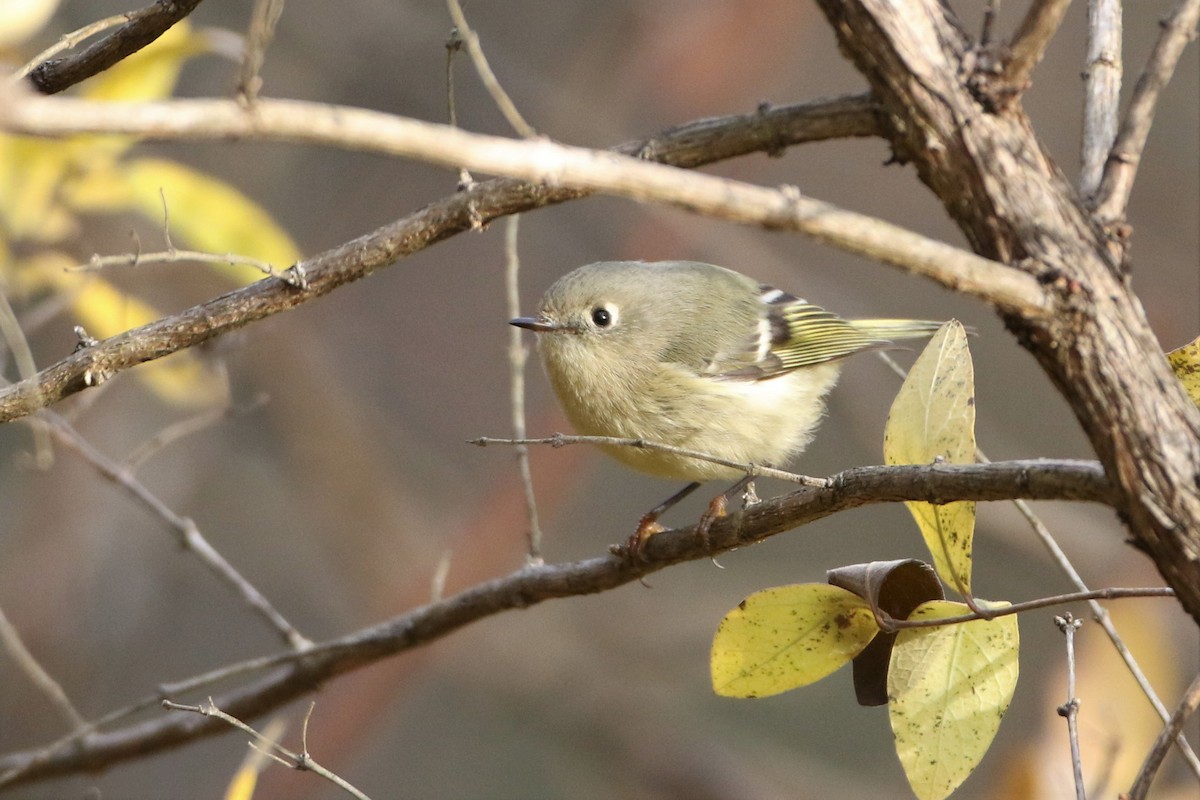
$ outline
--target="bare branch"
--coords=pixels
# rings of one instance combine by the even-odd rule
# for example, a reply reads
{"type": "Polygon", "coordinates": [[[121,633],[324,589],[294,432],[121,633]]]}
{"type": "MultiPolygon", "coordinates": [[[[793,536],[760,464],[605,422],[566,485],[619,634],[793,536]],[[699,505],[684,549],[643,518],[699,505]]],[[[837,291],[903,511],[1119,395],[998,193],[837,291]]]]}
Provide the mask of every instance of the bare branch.
{"type": "Polygon", "coordinates": [[[530,138],[536,136],[536,132],[525,120],[494,74],[483,52],[478,36],[468,25],[459,0],[446,0],[448,9],[458,33],[466,47],[478,74],[485,87],[510,125],[521,137],[530,138]]]}
{"type": "Polygon", "coordinates": [[[1076,670],[1074,636],[1082,622],[1068,613],[1055,617],[1055,624],[1065,636],[1067,671],[1067,702],[1058,708],[1059,715],[1064,717],[1067,721],[1076,796],[1077,800],[1086,800],[1086,794],[1082,772],[1082,762],[1080,753],[1078,731],[1078,717],[1079,701],[1076,695],[1076,670]]]}
{"type": "MultiPolygon", "coordinates": [[[[178,351],[318,297],[451,236],[502,216],[586,196],[588,190],[537,185],[511,180],[493,180],[435,202],[409,216],[303,263],[310,286],[301,290],[273,281],[263,281],[73,354],[40,373],[37,379],[0,391],[0,423],[18,418],[84,389],[134,365],[178,351]]],[[[762,108],[751,114],[700,120],[677,127],[652,138],[619,146],[616,150],[688,168],[757,151],[775,152],[791,144],[850,136],[869,136],[879,132],[874,106],[867,96],[848,96],[778,108],[762,108]]],[[[256,106],[257,112],[272,103],[265,101],[256,106]]],[[[0,119],[5,105],[0,102],[0,119]]]]}
{"type": "MultiPolygon", "coordinates": [[[[520,329],[513,327],[509,332],[510,395],[513,435],[518,441],[526,436],[524,369],[528,354],[520,329]]],[[[538,516],[527,447],[519,444],[515,449],[529,523],[529,547],[528,556],[531,563],[542,564],[541,545],[542,533],[538,516]]],[[[508,218],[505,234],[505,283],[508,316],[512,318],[520,316],[519,273],[520,260],[517,245],[517,238],[520,216],[513,215],[508,218]]]]}
{"type": "Polygon", "coordinates": [[[265,618],[269,624],[277,630],[285,642],[300,652],[311,646],[311,642],[301,634],[271,605],[267,599],[212,547],[193,520],[178,515],[153,494],[125,468],[105,456],[94,448],[62,417],[47,411],[33,422],[46,426],[55,440],[77,453],[93,466],[101,475],[123,489],[137,502],[162,520],[178,536],[180,545],[197,556],[201,563],[235,590],[245,603],[265,618]]]}
{"type": "MultiPolygon", "coordinates": [[[[695,527],[661,532],[650,538],[643,552],[644,560],[613,554],[572,563],[538,566],[527,565],[507,576],[484,582],[448,598],[424,605],[380,624],[312,647],[302,654],[291,651],[229,667],[162,690],[162,696],[170,697],[249,670],[277,668],[255,682],[229,691],[214,702],[239,719],[252,719],[311,691],[330,678],[436,640],[478,620],[515,608],[525,608],[548,600],[597,593],[641,579],[672,564],[703,558],[756,542],[847,509],[876,503],[914,500],[941,503],[963,500],[1058,499],[1107,503],[1112,500],[1110,486],[1096,462],[1031,460],[978,465],[875,466],[855,468],[829,477],[826,488],[807,487],[716,520],[704,536],[695,527]]],[[[10,754],[0,759],[0,786],[107,766],[224,730],[224,725],[207,719],[165,717],[114,730],[75,736],[53,747],[10,754]]]]}
{"type": "MultiPolygon", "coordinates": [[[[1034,276],[900,227],[802,196],[793,186],[777,190],[647,162],[661,142],[652,139],[634,159],[619,152],[569,147],[542,140],[521,141],[469,133],[445,126],[365,110],[294,101],[260,101],[249,114],[232,101],[188,100],[141,104],[101,103],[78,99],[24,97],[0,112],[0,126],[11,131],[45,136],[84,132],[134,133],[153,138],[246,138],[318,143],[410,156],[455,169],[465,166],[581,191],[599,191],[636,200],[659,202],[745,224],[805,233],[822,242],[902,268],[1029,318],[1041,317],[1047,306],[1045,291],[1034,276]]],[[[229,329],[300,304],[455,231],[443,223],[442,236],[426,229],[398,247],[382,231],[306,261],[299,266],[315,285],[282,298],[274,288],[251,287],[189,310],[180,315],[115,337],[84,357],[102,360],[91,373],[105,377],[129,366],[203,341],[229,329]]],[[[24,384],[9,392],[29,393],[24,401],[51,402],[84,386],[68,383],[81,377],[81,369],[70,375],[59,374],[51,391],[24,384]]],[[[459,196],[480,219],[487,220],[474,191],[459,196]]],[[[543,194],[536,204],[514,202],[508,213],[552,201],[543,194]]],[[[0,393],[0,422],[13,418],[2,409],[6,396],[0,393]]]]}
{"type": "Polygon", "coordinates": [[[129,21],[130,15],[126,13],[122,13],[90,23],[76,30],[64,35],[53,45],[45,49],[11,75],[9,80],[14,83],[24,78],[36,67],[64,50],[71,49],[92,36],[111,28],[129,21]]]}
{"type": "Polygon", "coordinates": [[[1014,35],[1010,47],[1012,56],[1005,68],[1004,80],[1019,95],[1028,87],[1033,70],[1042,59],[1046,49],[1060,25],[1071,0],[1034,0],[1014,35]]]}
{"type": "Polygon", "coordinates": [[[1180,57],[1187,44],[1195,38],[1200,17],[1200,0],[1181,0],[1163,24],[1163,28],[1134,90],[1133,96],[1105,165],[1104,172],[1094,204],[1094,216],[1103,223],[1114,223],[1123,220],[1143,152],[1148,138],[1161,92],[1169,82],[1180,57]]]}
{"type": "Polygon", "coordinates": [[[1105,162],[1116,138],[1119,115],[1120,93],[1123,69],[1122,58],[1122,17],[1121,0],[1088,0],[1088,42],[1085,73],[1084,120],[1081,161],[1080,194],[1086,198],[1091,198],[1099,188],[1105,162]]]}
{"type": "Polygon", "coordinates": [[[1046,310],[1045,293],[1035,278],[1007,266],[889,223],[803,196],[797,187],[768,188],[715,176],[687,172],[615,152],[564,146],[545,140],[516,141],[374,111],[298,101],[263,100],[249,113],[229,100],[181,100],[152,103],[94,102],[78,98],[15,98],[6,113],[0,113],[0,125],[13,132],[38,135],[96,132],[135,134],[153,139],[246,139],[317,143],[416,158],[453,169],[464,167],[559,186],[567,185],[645,202],[652,201],[745,224],[804,233],[821,242],[892,265],[1023,315],[1037,318],[1046,310]]]}
{"type": "Polygon", "coordinates": [[[239,74],[237,93],[240,101],[245,104],[251,104],[257,101],[262,82],[260,72],[265,59],[266,51],[274,37],[275,28],[282,13],[285,0],[256,0],[252,13],[250,25],[246,36],[242,63],[239,74]]]}
{"type": "Polygon", "coordinates": [[[202,0],[158,0],[153,4],[128,14],[128,22],[112,33],[78,53],[64,58],[44,62],[30,71],[29,80],[37,90],[45,94],[53,94],[64,90],[111,67],[128,56],[144,48],[193,11],[202,0]]]}
{"type": "Polygon", "coordinates": [[[1183,727],[1188,718],[1195,714],[1200,705],[1200,675],[1197,675],[1187,689],[1182,700],[1157,738],[1127,795],[1130,800],[1145,800],[1153,780],[1172,742],[1183,737],[1183,727]]]}
{"type": "Polygon", "coordinates": [[[0,645],[8,654],[19,670],[27,676],[31,683],[47,697],[69,725],[75,727],[86,725],[85,721],[74,706],[61,686],[41,665],[25,645],[18,631],[10,622],[4,612],[0,608],[0,645]]]}
{"type": "Polygon", "coordinates": [[[551,437],[526,439],[519,436],[512,439],[481,437],[468,441],[478,446],[499,445],[510,445],[523,448],[529,445],[546,445],[557,447],[579,444],[605,445],[650,450],[669,453],[734,468],[754,477],[769,477],[805,486],[827,487],[828,483],[826,479],[812,477],[760,465],[738,462],[703,452],[643,439],[582,435],[568,435],[557,433],[551,437]]]}
{"type": "Polygon", "coordinates": [[[315,703],[311,703],[304,719],[302,752],[296,753],[284,747],[272,738],[265,736],[239,719],[223,711],[215,705],[210,697],[207,703],[198,705],[186,705],[164,700],[163,707],[170,710],[191,712],[218,719],[250,735],[253,740],[265,748],[265,753],[286,766],[299,771],[309,771],[322,777],[358,800],[371,800],[366,795],[343,778],[321,765],[309,754],[307,746],[307,730],[315,703]]]}

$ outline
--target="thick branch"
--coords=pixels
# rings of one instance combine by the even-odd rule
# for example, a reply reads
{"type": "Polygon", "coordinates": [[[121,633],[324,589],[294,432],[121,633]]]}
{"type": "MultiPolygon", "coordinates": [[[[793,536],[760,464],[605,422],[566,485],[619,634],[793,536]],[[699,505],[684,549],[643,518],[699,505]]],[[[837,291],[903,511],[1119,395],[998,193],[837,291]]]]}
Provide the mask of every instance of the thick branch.
{"type": "Polygon", "coordinates": [[[1172,374],[1137,299],[1110,254],[1104,234],[1040,144],[1019,105],[995,115],[982,107],[960,77],[971,44],[944,4],[936,0],[897,4],[883,0],[819,0],[841,43],[868,80],[882,106],[895,150],[913,161],[922,180],[935,192],[977,251],[1035,274],[1052,292],[1056,313],[1037,319],[1009,313],[1006,320],[1066,397],[1120,494],[1119,509],[1139,547],[1148,553],[1194,619],[1200,622],[1200,413],[1172,374]]]}
{"type": "Polygon", "coordinates": [[[147,46],[194,10],[202,0],[157,0],[154,4],[129,13],[127,23],[77,54],[47,61],[32,70],[28,78],[36,89],[45,94],[53,94],[64,90],[111,67],[123,59],[147,46]]]}
{"type": "MultiPolygon", "coordinates": [[[[970,465],[859,467],[829,477],[827,487],[807,487],[715,521],[706,538],[693,527],[653,535],[645,550],[646,562],[632,560],[620,553],[573,563],[525,568],[416,609],[375,626],[312,647],[303,653],[286,652],[259,666],[278,668],[261,679],[213,698],[216,705],[244,721],[255,718],[317,688],[329,678],[431,642],[473,622],[509,610],[529,607],[547,600],[597,593],[634,581],[673,564],[708,557],[755,542],[847,509],[878,503],[917,500],[941,503],[959,500],[1057,499],[1109,503],[1112,498],[1106,479],[1096,462],[1033,460],[970,465]]],[[[200,717],[164,716],[106,732],[90,733],[56,749],[18,752],[0,759],[0,786],[105,767],[226,730],[221,722],[200,717]]]]}

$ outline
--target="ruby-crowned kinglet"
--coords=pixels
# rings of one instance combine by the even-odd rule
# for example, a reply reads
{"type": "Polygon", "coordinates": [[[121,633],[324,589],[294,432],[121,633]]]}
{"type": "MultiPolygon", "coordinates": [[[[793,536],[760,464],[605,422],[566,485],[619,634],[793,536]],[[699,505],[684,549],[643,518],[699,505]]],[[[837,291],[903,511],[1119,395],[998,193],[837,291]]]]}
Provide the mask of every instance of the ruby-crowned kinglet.
{"type": "MultiPolygon", "coordinates": [[[[894,340],[930,336],[941,324],[929,321],[881,319],[846,320],[784,292],[719,266],[689,261],[662,262],[600,262],[578,268],[558,280],[545,294],[538,316],[513,319],[510,324],[536,331],[543,366],[567,416],[580,434],[642,439],[718,456],[734,462],[779,466],[808,446],[846,355],[889,346],[894,340]]],[[[601,445],[605,452],[628,466],[658,476],[695,482],[744,476],[744,471],[653,449],[601,445]]]]}

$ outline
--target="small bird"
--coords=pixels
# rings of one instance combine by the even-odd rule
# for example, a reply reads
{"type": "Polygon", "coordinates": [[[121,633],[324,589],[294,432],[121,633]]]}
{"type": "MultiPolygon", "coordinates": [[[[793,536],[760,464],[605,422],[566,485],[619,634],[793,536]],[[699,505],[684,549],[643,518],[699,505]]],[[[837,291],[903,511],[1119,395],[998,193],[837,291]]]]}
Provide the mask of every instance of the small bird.
{"type": "MultiPolygon", "coordinates": [[[[645,440],[701,452],[741,464],[781,466],[808,446],[845,357],[858,352],[889,347],[896,340],[932,336],[940,322],[896,319],[846,320],[794,296],[721,266],[689,261],[592,263],[566,274],[547,290],[537,316],[512,319],[510,324],[537,332],[542,364],[566,415],[580,434],[645,440]]],[[[629,550],[638,556],[662,513],[707,480],[743,478],[713,502],[701,523],[702,532],[724,509],[725,501],[751,483],[743,470],[664,451],[635,447],[600,445],[606,453],[630,467],[660,477],[691,481],[688,486],[643,516],[629,550]]]]}

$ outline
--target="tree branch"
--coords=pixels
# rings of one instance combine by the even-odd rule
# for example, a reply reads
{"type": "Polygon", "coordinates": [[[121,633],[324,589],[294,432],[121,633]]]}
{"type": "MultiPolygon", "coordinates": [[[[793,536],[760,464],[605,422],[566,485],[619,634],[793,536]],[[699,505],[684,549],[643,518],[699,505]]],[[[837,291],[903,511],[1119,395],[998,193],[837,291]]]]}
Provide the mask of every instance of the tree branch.
{"type": "Polygon", "coordinates": [[[1085,74],[1084,122],[1081,158],[1080,193],[1086,198],[1092,198],[1099,188],[1106,159],[1115,141],[1119,116],[1120,92],[1123,71],[1122,56],[1122,19],[1121,0],[1088,0],[1088,44],[1085,74]]]}
{"type": "Polygon", "coordinates": [[[144,48],[193,11],[202,0],[157,0],[154,4],[128,14],[127,23],[77,54],[46,61],[34,68],[29,75],[29,80],[38,91],[48,95],[60,92],[111,67],[128,56],[144,48]]]}
{"type": "Polygon", "coordinates": [[[878,98],[895,152],[913,163],[921,179],[933,190],[977,252],[1036,274],[1048,291],[1055,312],[1036,318],[1006,313],[1006,322],[1023,346],[1031,351],[1071,407],[1119,493],[1118,509],[1139,548],[1150,556],[1189,614],[1200,624],[1200,413],[1170,369],[1139,302],[1124,279],[1121,262],[1109,252],[1110,242],[1040,143],[1019,104],[997,114],[984,109],[960,77],[971,44],[946,4],[937,0],[916,0],[902,6],[882,0],[817,0],[839,37],[842,51],[851,56],[878,98]]]}
{"type": "Polygon", "coordinates": [[[1042,59],[1046,49],[1059,27],[1071,0],[1034,0],[1013,37],[1011,45],[1012,58],[1007,65],[1003,79],[1018,94],[1023,93],[1028,86],[1034,69],[1042,59]]]}
{"type": "Polygon", "coordinates": [[[1036,315],[1045,299],[1035,279],[946,244],[879,221],[800,197],[796,191],[778,191],[645,162],[648,158],[679,167],[690,167],[759,150],[776,151],[787,144],[846,135],[865,136],[877,131],[870,100],[858,95],[713,120],[702,120],[608,152],[565,147],[545,141],[521,141],[478,135],[443,126],[362,110],[295,102],[261,100],[247,113],[231,101],[182,101],[124,106],[65,98],[25,98],[0,113],[0,127],[40,134],[135,128],[150,136],[241,137],[313,142],[418,156],[453,168],[463,165],[527,176],[550,185],[498,180],[479,185],[300,264],[307,288],[294,288],[269,279],[78,351],[30,379],[0,392],[0,422],[12,420],[103,381],[136,364],[159,358],[320,296],[443,239],[501,216],[583,196],[595,189],[636,199],[654,199],[748,223],[807,232],[819,239],[894,264],[1013,309],[1036,315]]]}
{"type": "Polygon", "coordinates": [[[464,167],[561,187],[566,185],[645,202],[658,202],[744,224],[804,233],[822,242],[898,267],[1010,310],[1035,316],[1045,310],[1045,295],[1035,279],[995,262],[891,224],[803,196],[795,186],[773,189],[713,176],[684,172],[663,164],[649,163],[656,141],[635,154],[571,147],[544,140],[520,140],[470,133],[457,128],[367,110],[298,101],[261,100],[251,110],[224,100],[181,100],[153,103],[111,103],[72,98],[13,97],[9,108],[0,112],[0,127],[18,133],[55,136],[76,133],[128,133],[151,139],[245,139],[314,143],[415,158],[456,170],[464,167]]]}
{"type": "MultiPolygon", "coordinates": [[[[966,465],[873,466],[854,468],[829,477],[827,487],[806,487],[714,521],[706,536],[698,533],[695,526],[655,534],[646,544],[643,562],[618,553],[573,563],[525,567],[506,576],[481,583],[454,596],[422,606],[377,625],[314,646],[302,653],[290,651],[253,662],[253,668],[276,670],[262,678],[213,698],[213,702],[231,715],[247,721],[311,691],[330,678],[439,639],[471,623],[508,610],[525,608],[548,600],[602,592],[639,579],[674,564],[704,558],[759,541],[844,510],[877,503],[916,500],[938,503],[966,500],[1054,499],[1110,503],[1114,498],[1102,471],[1096,462],[1033,460],[966,465]]],[[[0,759],[0,787],[52,776],[103,768],[225,730],[225,724],[213,719],[169,715],[105,732],[88,731],[43,749],[12,753],[0,759]]],[[[141,709],[159,699],[156,695],[136,704],[141,709]]],[[[213,674],[226,681],[234,667],[213,674]]],[[[205,684],[190,682],[192,692],[205,684]]]]}
{"type": "Polygon", "coordinates": [[[1196,36],[1200,15],[1200,0],[1181,0],[1163,24],[1163,29],[1153,49],[1146,66],[1137,83],[1129,106],[1107,160],[1095,204],[1095,217],[1106,224],[1123,220],[1141,157],[1147,141],[1160,94],[1170,80],[1183,50],[1196,36]]]}

